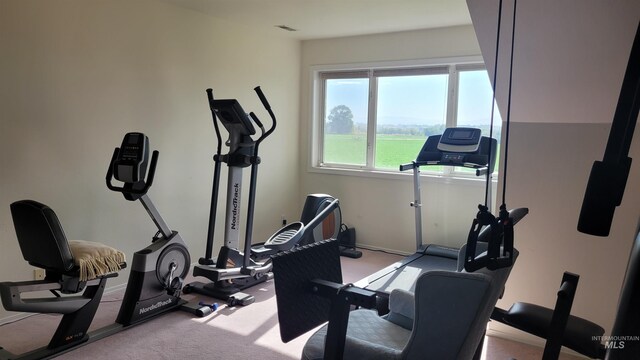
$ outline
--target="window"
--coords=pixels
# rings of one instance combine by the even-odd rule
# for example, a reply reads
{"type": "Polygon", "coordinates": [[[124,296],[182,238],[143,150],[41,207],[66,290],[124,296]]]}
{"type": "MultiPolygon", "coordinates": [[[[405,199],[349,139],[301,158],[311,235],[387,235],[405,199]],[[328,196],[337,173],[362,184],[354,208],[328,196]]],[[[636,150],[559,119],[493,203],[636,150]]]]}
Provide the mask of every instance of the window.
{"type": "MultiPolygon", "coordinates": [[[[315,157],[312,161],[316,167],[327,168],[398,171],[399,165],[414,160],[428,135],[442,134],[445,127],[464,126],[481,128],[484,136],[489,136],[489,131],[493,94],[490,80],[483,64],[450,64],[433,66],[391,68],[375,68],[345,71],[335,70],[317,72],[319,92],[316,118],[320,119],[315,144],[315,157]]],[[[442,173],[465,173],[467,169],[447,168],[424,168],[424,170],[442,173]]],[[[496,107],[494,118],[494,137],[499,140],[501,121],[496,107]]]]}

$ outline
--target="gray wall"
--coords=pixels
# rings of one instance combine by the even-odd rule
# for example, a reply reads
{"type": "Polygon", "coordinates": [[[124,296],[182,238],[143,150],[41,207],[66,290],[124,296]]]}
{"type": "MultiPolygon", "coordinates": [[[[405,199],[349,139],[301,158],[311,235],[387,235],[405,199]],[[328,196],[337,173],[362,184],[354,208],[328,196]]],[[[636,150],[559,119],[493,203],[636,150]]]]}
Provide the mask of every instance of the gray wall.
{"type": "MultiPolygon", "coordinates": [[[[557,290],[564,270],[581,275],[572,313],[600,324],[609,334],[612,326],[626,265],[640,215],[640,193],[636,187],[640,179],[640,172],[637,166],[633,167],[622,205],[617,210],[609,238],[593,237],[576,231],[577,221],[592,161],[601,158],[609,130],[610,124],[580,124],[524,123],[516,122],[511,125],[512,143],[510,147],[507,186],[507,204],[511,206],[527,206],[531,213],[516,227],[515,240],[520,255],[508,282],[504,298],[498,303],[502,307],[507,307],[515,301],[524,301],[554,307],[557,290]]],[[[502,325],[492,322],[489,327],[496,334],[535,343],[541,341],[502,325]]],[[[637,159],[640,153],[637,131],[630,156],[637,159]]]]}
{"type": "MultiPolygon", "coordinates": [[[[515,35],[511,112],[512,128],[507,189],[508,206],[529,206],[531,213],[516,231],[516,242],[521,255],[509,281],[505,297],[500,305],[507,306],[518,299],[550,306],[555,303],[555,293],[563,271],[573,271],[581,276],[572,314],[585,317],[601,325],[610,332],[631,246],[636,233],[640,214],[640,191],[633,186],[638,183],[639,169],[633,165],[622,205],[616,212],[609,238],[598,238],[580,233],[575,229],[591,165],[594,160],[601,160],[616,106],[633,39],[640,17],[640,2],[633,0],[606,2],[595,0],[573,1],[518,1],[515,35]]],[[[495,53],[498,0],[467,0],[477,37],[488,68],[493,72],[495,53]]],[[[498,64],[496,97],[502,114],[507,113],[513,5],[513,1],[505,1],[498,64]]],[[[510,337],[524,337],[520,332],[492,323],[489,328],[510,337]]],[[[637,131],[630,156],[637,158],[640,152],[637,131]]],[[[536,343],[540,340],[525,338],[536,343]]]]}

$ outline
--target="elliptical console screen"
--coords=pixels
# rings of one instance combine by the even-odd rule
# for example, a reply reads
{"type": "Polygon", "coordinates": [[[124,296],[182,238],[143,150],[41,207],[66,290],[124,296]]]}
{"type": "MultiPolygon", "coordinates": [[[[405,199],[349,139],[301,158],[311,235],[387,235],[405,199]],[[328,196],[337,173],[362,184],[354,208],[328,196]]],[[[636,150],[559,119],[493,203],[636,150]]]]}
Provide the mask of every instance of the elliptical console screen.
{"type": "Polygon", "coordinates": [[[240,134],[241,135],[252,135],[256,132],[247,114],[240,105],[236,99],[223,99],[221,100],[214,100],[212,103],[212,107],[215,113],[228,131],[240,134]]]}
{"type": "Polygon", "coordinates": [[[456,153],[470,153],[477,152],[479,147],[481,135],[481,130],[474,128],[447,128],[442,135],[437,147],[440,151],[456,153]]]}

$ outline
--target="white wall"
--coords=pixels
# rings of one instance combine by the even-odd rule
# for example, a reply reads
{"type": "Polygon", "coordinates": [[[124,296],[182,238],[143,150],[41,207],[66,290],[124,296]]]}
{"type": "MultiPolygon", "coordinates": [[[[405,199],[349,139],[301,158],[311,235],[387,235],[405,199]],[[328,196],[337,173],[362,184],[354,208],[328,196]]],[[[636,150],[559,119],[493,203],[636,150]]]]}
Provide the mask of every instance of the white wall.
{"type": "MultiPolygon", "coordinates": [[[[321,191],[340,198],[345,222],[356,229],[358,243],[371,247],[411,253],[416,249],[414,211],[409,205],[413,198],[412,176],[408,173],[394,178],[380,178],[327,174],[309,172],[311,144],[309,134],[311,130],[311,71],[315,66],[372,62],[405,61],[481,55],[472,26],[461,26],[439,29],[317,40],[303,41],[302,47],[300,155],[302,194],[321,191]]],[[[477,211],[477,204],[484,202],[484,180],[454,181],[431,177],[423,177],[422,192],[425,242],[459,247],[465,242],[470,223],[477,211]]]]}
{"type": "MultiPolygon", "coordinates": [[[[150,196],[169,225],[179,231],[190,247],[193,262],[204,253],[212,179],[215,137],[205,93],[205,88],[212,87],[217,98],[237,98],[247,111],[254,110],[266,124],[270,120],[252,89],[260,84],[280,121],[277,130],[260,148],[263,160],[259,174],[254,240],[264,239],[279,227],[281,213],[291,217],[299,213],[298,148],[298,103],[300,48],[299,41],[275,37],[274,31],[241,26],[167,4],[145,0],[71,1],[3,0],[0,4],[0,244],[0,277],[3,281],[32,279],[31,267],[22,259],[11,220],[8,204],[19,199],[31,198],[46,203],[57,212],[69,238],[103,242],[125,251],[130,260],[133,252],[147,245],[156,229],[140,204],[128,202],[105,187],[104,178],[113,148],[119,146],[125,132],[142,131],[150,137],[152,147],[161,151],[157,172],[150,196]]],[[[128,270],[109,283],[113,286],[127,281],[128,270]]],[[[218,221],[216,248],[221,245],[222,215],[218,221]]],[[[223,214],[224,197],[222,193],[218,213],[223,214]]],[[[222,177],[222,187],[226,186],[226,169],[222,177]]]]}

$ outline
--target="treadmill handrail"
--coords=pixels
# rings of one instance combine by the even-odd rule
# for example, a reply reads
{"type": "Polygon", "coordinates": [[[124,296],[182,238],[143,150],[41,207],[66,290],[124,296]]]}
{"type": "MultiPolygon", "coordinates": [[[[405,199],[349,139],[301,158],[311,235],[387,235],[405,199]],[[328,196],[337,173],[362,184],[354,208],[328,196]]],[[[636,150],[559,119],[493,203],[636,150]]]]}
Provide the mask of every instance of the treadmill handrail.
{"type": "Polygon", "coordinates": [[[485,174],[488,169],[487,165],[482,165],[471,163],[456,163],[437,161],[412,161],[411,163],[401,164],[398,171],[405,171],[410,170],[417,167],[428,166],[455,166],[475,169],[481,172],[481,174],[476,173],[477,177],[478,176],[485,174]]]}

